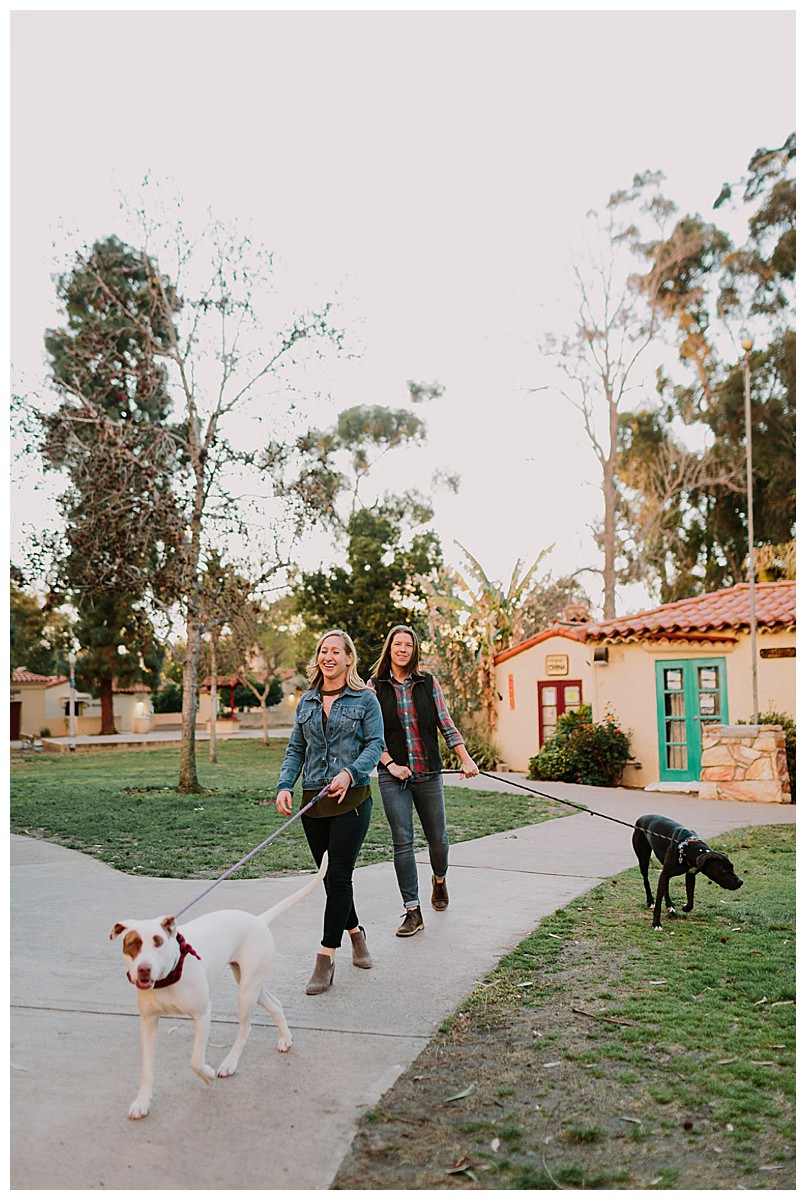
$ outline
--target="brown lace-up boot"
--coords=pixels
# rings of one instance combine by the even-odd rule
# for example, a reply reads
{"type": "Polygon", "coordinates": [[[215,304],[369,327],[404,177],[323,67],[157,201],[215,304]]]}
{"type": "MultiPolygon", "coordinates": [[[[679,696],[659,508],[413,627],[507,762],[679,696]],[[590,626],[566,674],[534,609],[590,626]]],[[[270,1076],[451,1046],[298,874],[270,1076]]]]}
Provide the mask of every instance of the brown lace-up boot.
{"type": "Polygon", "coordinates": [[[396,936],[405,937],[412,936],[424,928],[424,924],[420,907],[416,907],[407,909],[402,923],[396,932],[396,936]]]}
{"type": "Polygon", "coordinates": [[[432,894],[431,903],[433,908],[437,911],[443,911],[448,907],[449,899],[446,880],[437,881],[436,877],[432,875],[432,894]]]}

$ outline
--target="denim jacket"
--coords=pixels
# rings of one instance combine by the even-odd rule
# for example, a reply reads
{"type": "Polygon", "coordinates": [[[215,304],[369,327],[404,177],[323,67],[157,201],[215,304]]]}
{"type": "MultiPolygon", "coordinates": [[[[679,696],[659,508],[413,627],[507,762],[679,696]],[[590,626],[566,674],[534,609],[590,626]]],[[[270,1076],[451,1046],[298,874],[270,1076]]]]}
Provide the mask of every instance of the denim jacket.
{"type": "Polygon", "coordinates": [[[322,720],[322,702],[318,689],[305,691],[298,702],[294,724],[277,783],[277,791],[292,790],[301,773],[303,790],[320,789],[345,768],[349,773],[354,786],[369,785],[371,772],[376,768],[384,749],[383,719],[379,702],[372,689],[356,690],[348,687],[333,703],[328,717],[326,738],[322,720]]]}

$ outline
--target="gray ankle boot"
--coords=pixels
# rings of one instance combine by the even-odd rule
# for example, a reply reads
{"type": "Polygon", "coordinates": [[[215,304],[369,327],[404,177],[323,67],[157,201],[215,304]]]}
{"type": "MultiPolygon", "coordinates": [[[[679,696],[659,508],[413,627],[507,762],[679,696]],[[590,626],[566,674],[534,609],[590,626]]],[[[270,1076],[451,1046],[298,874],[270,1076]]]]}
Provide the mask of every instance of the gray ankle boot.
{"type": "Polygon", "coordinates": [[[359,926],[357,932],[350,934],[352,945],[352,962],[354,966],[361,968],[368,969],[372,967],[372,960],[367,946],[364,927],[359,926]]]}
{"type": "Polygon", "coordinates": [[[306,994],[313,995],[322,993],[328,990],[333,982],[335,967],[335,959],[324,953],[317,953],[314,970],[306,989],[306,994]]]}

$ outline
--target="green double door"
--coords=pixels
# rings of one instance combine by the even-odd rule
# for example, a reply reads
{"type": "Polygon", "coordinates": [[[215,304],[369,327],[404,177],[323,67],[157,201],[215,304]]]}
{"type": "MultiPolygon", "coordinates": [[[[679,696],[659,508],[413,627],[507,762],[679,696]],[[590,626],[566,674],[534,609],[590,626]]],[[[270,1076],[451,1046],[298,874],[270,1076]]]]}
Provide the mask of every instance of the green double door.
{"type": "Polygon", "coordinates": [[[700,779],[703,723],[728,723],[726,673],[724,657],[693,660],[670,660],[656,662],[656,685],[659,740],[660,780],[670,782],[686,782],[700,779]]]}

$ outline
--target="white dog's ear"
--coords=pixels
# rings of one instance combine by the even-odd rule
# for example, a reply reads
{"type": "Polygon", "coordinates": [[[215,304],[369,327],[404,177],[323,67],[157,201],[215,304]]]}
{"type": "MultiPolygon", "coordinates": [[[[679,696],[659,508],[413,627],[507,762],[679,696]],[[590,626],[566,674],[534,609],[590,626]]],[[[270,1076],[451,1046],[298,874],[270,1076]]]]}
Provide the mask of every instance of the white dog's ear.
{"type": "Polygon", "coordinates": [[[119,922],[114,925],[109,936],[110,940],[114,940],[127,930],[127,925],[119,922]]]}
{"type": "Polygon", "coordinates": [[[161,926],[165,931],[166,935],[169,937],[173,936],[176,930],[176,918],[173,916],[169,916],[162,919],[161,926]]]}

